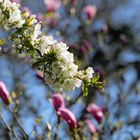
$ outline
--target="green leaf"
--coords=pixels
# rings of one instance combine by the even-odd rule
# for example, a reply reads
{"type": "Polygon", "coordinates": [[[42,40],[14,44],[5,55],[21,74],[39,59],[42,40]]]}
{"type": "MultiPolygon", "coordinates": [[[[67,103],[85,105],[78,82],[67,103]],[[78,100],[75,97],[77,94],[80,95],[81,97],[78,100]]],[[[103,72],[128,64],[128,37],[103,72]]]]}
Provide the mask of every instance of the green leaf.
{"type": "Polygon", "coordinates": [[[92,78],[91,83],[91,85],[96,88],[99,89],[103,89],[104,87],[105,82],[104,81],[102,82],[98,81],[100,80],[100,76],[101,75],[97,74],[92,78]]]}
{"type": "Polygon", "coordinates": [[[88,95],[88,88],[86,84],[83,84],[82,89],[83,95],[86,96],[88,95]]]}
{"type": "Polygon", "coordinates": [[[91,83],[94,84],[98,82],[99,82],[100,76],[101,75],[97,74],[92,78],[91,83]]]}

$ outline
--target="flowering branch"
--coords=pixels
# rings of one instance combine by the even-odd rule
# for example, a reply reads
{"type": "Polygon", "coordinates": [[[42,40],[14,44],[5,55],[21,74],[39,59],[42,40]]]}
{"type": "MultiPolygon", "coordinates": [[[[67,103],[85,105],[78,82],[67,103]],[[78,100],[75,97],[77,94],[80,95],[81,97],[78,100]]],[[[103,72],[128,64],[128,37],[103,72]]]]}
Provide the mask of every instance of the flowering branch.
{"type": "MultiPolygon", "coordinates": [[[[34,15],[29,16],[29,12],[21,12],[19,8],[19,4],[13,3],[9,0],[0,0],[0,12],[1,14],[0,23],[5,29],[9,29],[11,28],[15,30],[14,33],[11,34],[10,39],[13,43],[13,47],[20,53],[24,53],[29,55],[32,59],[34,66],[43,71],[44,71],[44,78],[46,83],[48,83],[54,88],[58,90],[65,90],[63,91],[73,90],[77,87],[80,87],[83,82],[83,89],[84,95],[88,95],[88,86],[94,86],[95,84],[93,78],[94,80],[93,74],[94,72],[92,68],[87,68],[87,70],[78,71],[78,67],[74,62],[74,58],[73,54],[68,51],[69,47],[64,43],[55,41],[51,36],[46,36],[42,34],[41,33],[41,23],[36,20],[34,15]]],[[[98,83],[97,79],[96,82],[98,83]]]]}

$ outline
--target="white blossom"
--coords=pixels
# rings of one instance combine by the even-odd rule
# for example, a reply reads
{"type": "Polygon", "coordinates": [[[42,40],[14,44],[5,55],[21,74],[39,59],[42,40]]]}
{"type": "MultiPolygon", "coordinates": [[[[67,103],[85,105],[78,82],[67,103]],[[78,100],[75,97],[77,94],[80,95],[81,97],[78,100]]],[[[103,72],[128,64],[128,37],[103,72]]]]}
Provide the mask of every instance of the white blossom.
{"type": "Polygon", "coordinates": [[[31,14],[30,19],[29,25],[33,25],[37,23],[36,16],[37,15],[32,15],[31,14]]]}
{"type": "Polygon", "coordinates": [[[46,81],[47,81],[56,87],[61,90],[70,90],[75,89],[75,88],[80,86],[82,81],[74,77],[78,72],[78,67],[75,63],[74,65],[74,58],[73,54],[68,51],[68,46],[64,43],[60,42],[60,43],[55,41],[52,37],[44,37],[44,35],[41,39],[41,43],[40,46],[42,54],[44,54],[49,57],[49,56],[53,56],[54,57],[54,61],[52,58],[52,61],[48,63],[46,67],[47,67],[46,72],[45,70],[46,76],[46,81]]]}
{"type": "Polygon", "coordinates": [[[41,30],[41,25],[42,24],[38,23],[37,24],[36,23],[34,27],[33,25],[30,31],[31,32],[30,39],[30,40],[33,45],[36,43],[37,39],[41,33],[40,28],[41,30]]]}
{"type": "Polygon", "coordinates": [[[87,77],[85,78],[91,79],[93,76],[94,71],[92,67],[88,67],[85,71],[86,72],[85,76],[87,77]]]}
{"type": "Polygon", "coordinates": [[[11,27],[16,28],[14,27],[19,28],[21,28],[25,22],[25,20],[23,19],[21,15],[21,11],[19,9],[19,5],[17,3],[13,2],[13,3],[9,0],[0,0],[0,12],[1,10],[0,14],[1,13],[0,23],[7,29],[11,27]],[[6,16],[7,11],[8,13],[6,16]]]}
{"type": "Polygon", "coordinates": [[[73,79],[66,79],[66,80],[63,86],[63,90],[67,90],[65,91],[69,90],[73,90],[77,87],[80,87],[82,82],[82,81],[76,78],[71,78],[73,79]]]}
{"type": "Polygon", "coordinates": [[[58,41],[54,40],[52,36],[43,36],[38,39],[40,49],[39,47],[38,49],[42,52],[40,53],[44,54],[48,52],[50,47],[58,41]]]}

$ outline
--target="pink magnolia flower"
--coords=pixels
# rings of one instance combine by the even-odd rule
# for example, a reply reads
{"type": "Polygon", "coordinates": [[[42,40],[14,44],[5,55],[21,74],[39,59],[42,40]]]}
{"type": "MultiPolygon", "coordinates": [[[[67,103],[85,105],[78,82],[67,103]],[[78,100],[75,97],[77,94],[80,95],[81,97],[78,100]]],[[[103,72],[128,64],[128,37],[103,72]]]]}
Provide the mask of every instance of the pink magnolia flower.
{"type": "Polygon", "coordinates": [[[4,103],[8,105],[11,103],[11,98],[9,93],[5,85],[1,80],[0,83],[0,96],[4,103]]]}
{"type": "Polygon", "coordinates": [[[63,107],[59,108],[59,110],[57,112],[57,114],[65,120],[71,128],[73,128],[77,127],[77,121],[73,113],[68,109],[64,107],[63,107]]]}
{"type": "Polygon", "coordinates": [[[93,132],[93,134],[97,132],[97,130],[95,126],[92,122],[91,120],[87,119],[86,118],[85,122],[87,126],[91,132],[92,134],[93,132]]]}
{"type": "Polygon", "coordinates": [[[65,106],[64,99],[62,95],[60,94],[54,94],[50,99],[50,101],[54,107],[57,112],[58,110],[58,109],[65,106]]]}
{"type": "Polygon", "coordinates": [[[93,5],[88,5],[84,7],[83,10],[83,11],[86,15],[89,20],[95,19],[94,18],[95,16],[97,11],[96,7],[93,5]]]}
{"type": "Polygon", "coordinates": [[[91,104],[87,107],[87,111],[91,113],[92,113],[93,117],[100,123],[102,120],[104,115],[103,112],[102,108],[98,107],[96,104],[93,103],[91,104]]]}
{"type": "Polygon", "coordinates": [[[11,0],[11,2],[15,2],[19,4],[21,0],[11,0]]]}
{"type": "Polygon", "coordinates": [[[44,2],[49,13],[50,12],[54,12],[59,8],[60,4],[61,3],[57,0],[44,0],[44,2]]]}

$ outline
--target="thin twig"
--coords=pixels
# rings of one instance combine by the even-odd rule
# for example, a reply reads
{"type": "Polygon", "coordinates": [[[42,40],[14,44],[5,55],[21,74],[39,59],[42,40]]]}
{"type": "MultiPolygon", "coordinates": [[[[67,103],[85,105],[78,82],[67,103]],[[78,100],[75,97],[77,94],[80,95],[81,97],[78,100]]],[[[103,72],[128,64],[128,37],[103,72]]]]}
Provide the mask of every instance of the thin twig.
{"type": "Polygon", "coordinates": [[[22,125],[14,111],[9,107],[10,112],[14,115],[13,116],[17,123],[19,127],[23,133],[25,137],[25,140],[28,140],[29,138],[28,134],[27,134],[22,125]]]}
{"type": "Polygon", "coordinates": [[[10,140],[12,140],[11,135],[12,133],[13,135],[13,137],[14,135],[17,140],[21,140],[16,134],[12,128],[4,121],[4,119],[0,113],[0,118],[2,122],[5,127],[9,132],[8,135],[9,133],[10,140]]]}

